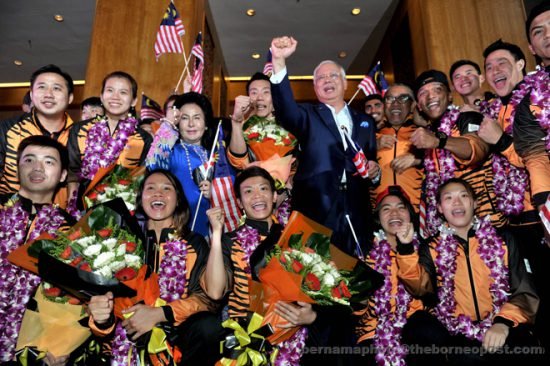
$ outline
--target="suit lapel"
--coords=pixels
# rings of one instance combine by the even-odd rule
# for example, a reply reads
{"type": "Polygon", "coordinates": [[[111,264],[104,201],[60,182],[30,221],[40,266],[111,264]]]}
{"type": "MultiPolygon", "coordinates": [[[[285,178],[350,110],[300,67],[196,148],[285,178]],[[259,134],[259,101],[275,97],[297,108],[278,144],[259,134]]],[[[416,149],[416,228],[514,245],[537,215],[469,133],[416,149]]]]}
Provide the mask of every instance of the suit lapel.
{"type": "Polygon", "coordinates": [[[331,111],[326,105],[322,104],[318,104],[317,106],[317,110],[323,122],[331,132],[337,140],[341,143],[343,148],[342,138],[338,129],[336,125],[336,121],[335,121],[331,111]]]}

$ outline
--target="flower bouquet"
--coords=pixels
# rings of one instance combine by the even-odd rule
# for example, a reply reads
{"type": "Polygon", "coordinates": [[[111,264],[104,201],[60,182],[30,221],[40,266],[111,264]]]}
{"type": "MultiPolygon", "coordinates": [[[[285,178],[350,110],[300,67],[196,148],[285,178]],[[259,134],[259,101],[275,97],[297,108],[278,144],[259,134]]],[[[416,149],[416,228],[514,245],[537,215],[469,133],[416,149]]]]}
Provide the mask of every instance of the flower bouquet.
{"type": "Polygon", "coordinates": [[[122,198],[127,207],[130,212],[135,211],[137,192],[145,171],[144,167],[131,169],[123,167],[119,165],[112,165],[106,168],[100,168],[96,174],[93,181],[87,187],[83,195],[84,207],[89,208],[101,203],[109,201],[118,197],[122,198]]]}
{"type": "Polygon", "coordinates": [[[288,323],[274,312],[275,302],[280,301],[300,301],[325,305],[334,305],[349,306],[353,303],[362,301],[382,285],[383,276],[359,260],[344,253],[329,242],[331,231],[295,211],[291,217],[277,244],[267,256],[267,265],[258,271],[259,282],[252,281],[250,285],[250,309],[264,316],[264,324],[270,323],[276,332],[267,338],[273,345],[289,339],[299,328],[278,329],[277,324],[288,323]]]}
{"type": "Polygon", "coordinates": [[[58,233],[56,238],[46,235],[42,235],[28,245],[23,246],[18,250],[25,250],[29,256],[38,260],[35,270],[49,284],[45,285],[44,293],[47,297],[61,298],[60,289],[82,300],[86,300],[90,297],[112,291],[115,296],[135,296],[135,291],[126,286],[122,282],[134,278],[142,265],[141,252],[141,234],[138,225],[128,211],[121,198],[98,205],[89,211],[67,233],[58,233]]]}

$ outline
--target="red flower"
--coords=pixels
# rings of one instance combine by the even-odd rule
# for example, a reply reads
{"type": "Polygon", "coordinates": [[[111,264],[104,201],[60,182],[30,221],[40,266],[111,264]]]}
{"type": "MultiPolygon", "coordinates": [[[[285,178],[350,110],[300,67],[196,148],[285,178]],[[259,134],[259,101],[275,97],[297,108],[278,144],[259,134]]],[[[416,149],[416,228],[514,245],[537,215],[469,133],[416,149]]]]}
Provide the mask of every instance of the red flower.
{"type": "Polygon", "coordinates": [[[45,287],[44,290],[44,295],[48,297],[58,297],[61,293],[61,289],[56,287],[51,287],[47,289],[45,287]]]}
{"type": "Polygon", "coordinates": [[[317,291],[319,291],[321,287],[321,285],[320,281],[317,276],[312,273],[308,273],[305,278],[305,282],[306,286],[312,290],[317,291]]]}
{"type": "Polygon", "coordinates": [[[79,239],[82,235],[82,233],[80,229],[77,230],[68,235],[68,239],[72,241],[79,239]]]}
{"type": "Polygon", "coordinates": [[[80,269],[88,272],[92,272],[92,270],[89,264],[87,263],[85,263],[80,266],[80,269]]]}
{"type": "Polygon", "coordinates": [[[312,254],[316,253],[315,250],[311,249],[313,248],[308,247],[304,247],[303,250],[305,253],[312,254]]]}
{"type": "Polygon", "coordinates": [[[96,200],[98,195],[99,194],[95,191],[94,191],[90,193],[87,197],[92,200],[96,200]]]}
{"type": "Polygon", "coordinates": [[[286,257],[282,254],[280,255],[280,259],[279,259],[282,264],[286,264],[287,262],[287,261],[286,257]]]}
{"type": "Polygon", "coordinates": [[[130,180],[124,179],[119,179],[118,182],[118,184],[125,185],[130,185],[132,182],[130,180]]]}
{"type": "Polygon", "coordinates": [[[100,237],[105,238],[110,237],[112,233],[112,229],[111,229],[105,228],[107,229],[101,229],[97,231],[97,233],[100,237]]]}
{"type": "Polygon", "coordinates": [[[254,139],[259,137],[259,133],[255,132],[248,134],[248,139],[254,139]]]}
{"type": "Polygon", "coordinates": [[[136,243],[132,242],[126,242],[126,252],[129,253],[133,253],[136,249],[136,243]]]}
{"type": "Polygon", "coordinates": [[[69,300],[68,298],[68,303],[73,305],[77,305],[81,304],[80,300],[77,298],[72,296],[68,296],[69,300]]]}
{"type": "Polygon", "coordinates": [[[292,140],[290,138],[286,137],[281,141],[286,145],[290,145],[292,144],[292,140]]]}
{"type": "Polygon", "coordinates": [[[332,289],[331,292],[332,297],[339,299],[342,298],[342,295],[338,287],[336,287],[332,289]]]}
{"type": "Polygon", "coordinates": [[[338,287],[339,287],[340,292],[342,293],[344,297],[349,298],[351,297],[351,294],[347,286],[344,281],[341,281],[338,287]]]}
{"type": "Polygon", "coordinates": [[[74,258],[72,262],[70,264],[71,266],[76,267],[82,262],[84,258],[80,256],[79,256],[75,258],[74,258]]]}
{"type": "Polygon", "coordinates": [[[298,261],[293,259],[292,268],[296,273],[298,273],[303,269],[303,265],[298,261]]]}
{"type": "Polygon", "coordinates": [[[60,255],[60,258],[63,259],[69,259],[71,255],[71,247],[68,246],[60,255]]]}
{"type": "Polygon", "coordinates": [[[116,272],[114,276],[120,281],[125,281],[130,280],[136,277],[137,273],[133,268],[127,267],[116,272]]]}
{"type": "Polygon", "coordinates": [[[108,187],[108,185],[106,184],[100,184],[95,187],[95,190],[100,193],[103,193],[104,192],[106,187],[108,187]]]}

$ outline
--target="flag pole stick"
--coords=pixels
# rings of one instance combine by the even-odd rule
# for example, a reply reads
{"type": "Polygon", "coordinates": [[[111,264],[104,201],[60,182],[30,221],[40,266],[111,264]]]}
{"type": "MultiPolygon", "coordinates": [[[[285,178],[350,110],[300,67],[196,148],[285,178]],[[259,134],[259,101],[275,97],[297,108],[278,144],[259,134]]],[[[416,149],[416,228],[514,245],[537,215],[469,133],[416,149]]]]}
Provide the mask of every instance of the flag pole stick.
{"type": "MultiPolygon", "coordinates": [[[[185,54],[186,56],[185,48],[181,48],[183,49],[183,53],[185,64],[185,66],[181,74],[178,82],[174,90],[176,94],[182,81],[185,73],[187,71],[189,72],[189,76],[191,76],[189,71],[188,70],[189,63],[191,59],[192,54],[190,52],[189,58],[186,58],[185,54]]],[[[184,47],[182,41],[182,47],[184,47]]]]}
{"type": "Polygon", "coordinates": [[[359,88],[358,88],[354,95],[352,97],[347,104],[350,105],[361,89],[359,88]]]}
{"type": "Polygon", "coordinates": [[[345,216],[349,226],[350,226],[351,231],[353,236],[356,243],[356,247],[358,256],[363,260],[364,258],[363,252],[362,251],[357,237],[353,226],[350,219],[349,214],[346,214],[345,216]]]}
{"type": "MultiPolygon", "coordinates": [[[[218,142],[219,134],[220,127],[222,123],[222,120],[220,120],[217,127],[216,133],[210,154],[210,156],[208,162],[206,173],[206,177],[208,177],[209,173],[210,170],[212,166],[211,162],[212,162],[214,156],[214,152],[217,142],[218,142]]],[[[197,208],[196,208],[191,227],[191,231],[193,231],[200,206],[200,203],[203,197],[203,191],[201,191],[200,194],[198,201],[197,208]]]]}

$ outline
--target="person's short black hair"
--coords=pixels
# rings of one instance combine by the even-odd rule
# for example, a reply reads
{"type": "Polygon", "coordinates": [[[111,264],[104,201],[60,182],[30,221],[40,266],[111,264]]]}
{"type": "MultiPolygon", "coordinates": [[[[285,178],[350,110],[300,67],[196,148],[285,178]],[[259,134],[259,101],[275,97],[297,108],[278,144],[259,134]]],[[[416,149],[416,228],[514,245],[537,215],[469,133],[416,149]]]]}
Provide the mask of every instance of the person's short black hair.
{"type": "Polygon", "coordinates": [[[450,69],[449,73],[449,77],[452,83],[454,73],[458,68],[462,66],[467,65],[473,66],[478,73],[479,74],[481,74],[481,70],[479,65],[475,62],[470,60],[462,59],[453,63],[450,69]]]}
{"type": "Polygon", "coordinates": [[[68,170],[69,165],[69,161],[68,152],[67,148],[58,141],[53,139],[48,136],[40,135],[34,135],[26,138],[21,141],[18,147],[17,152],[17,164],[19,165],[20,160],[22,156],[24,150],[29,146],[49,147],[57,150],[59,154],[61,163],[62,169],[68,170]]]}
{"type": "Polygon", "coordinates": [[[85,106],[98,107],[103,107],[102,103],[100,98],[96,96],[92,96],[92,97],[87,98],[81,102],[81,110],[83,110],[85,106]]]}
{"type": "Polygon", "coordinates": [[[31,106],[32,101],[30,95],[30,91],[27,91],[24,96],[23,99],[22,104],[31,106]]]}
{"type": "Polygon", "coordinates": [[[268,81],[271,85],[270,79],[268,76],[260,72],[256,72],[247,82],[246,87],[247,96],[249,93],[249,88],[252,82],[256,81],[257,80],[263,80],[268,81]]]}
{"type": "MultiPolygon", "coordinates": [[[[178,100],[176,99],[181,95],[179,94],[171,94],[165,101],[163,105],[163,111],[166,115],[167,112],[168,104],[172,101],[178,100]]],[[[174,101],[174,105],[175,105],[175,103],[174,101]]]]}
{"type": "Polygon", "coordinates": [[[243,182],[248,179],[254,177],[262,177],[268,181],[272,191],[274,193],[276,192],[275,185],[275,181],[268,171],[260,167],[256,166],[252,166],[247,168],[237,175],[235,179],[234,186],[234,190],[237,198],[241,198],[240,188],[243,182]]]}
{"type": "Polygon", "coordinates": [[[374,100],[378,100],[384,103],[384,98],[379,94],[370,94],[365,98],[364,103],[365,104],[369,101],[374,100]]]}
{"type": "Polygon", "coordinates": [[[38,69],[33,72],[30,79],[31,91],[38,76],[45,73],[54,73],[59,75],[64,78],[66,83],[69,95],[74,93],[74,83],[72,77],[67,73],[61,70],[58,66],[53,64],[49,64],[38,69]]]}
{"type": "Polygon", "coordinates": [[[534,19],[541,14],[547,11],[550,11],[550,2],[545,0],[543,0],[543,1],[532,9],[529,14],[526,21],[525,26],[527,38],[529,43],[531,43],[531,38],[530,31],[531,25],[534,19]]]}
{"type": "Polygon", "coordinates": [[[414,86],[414,94],[416,98],[419,91],[423,86],[433,82],[438,82],[444,85],[450,93],[450,88],[448,80],[446,76],[442,71],[432,69],[423,72],[415,79],[414,86]]]}
{"type": "MultiPolygon", "coordinates": [[[[489,55],[494,52],[498,50],[504,50],[509,52],[514,57],[515,61],[523,60],[525,62],[526,60],[525,55],[520,47],[514,44],[502,41],[502,39],[498,39],[498,40],[489,45],[483,52],[484,59],[484,63],[489,55]]],[[[526,75],[526,68],[524,67],[522,71],[524,76],[526,75]]]]}
{"type": "Polygon", "coordinates": [[[156,170],[147,171],[140,185],[136,199],[136,213],[143,215],[147,220],[147,217],[143,208],[143,202],[142,200],[144,187],[146,182],[149,177],[155,174],[162,174],[169,180],[175,189],[176,197],[176,206],[173,215],[173,221],[175,229],[180,235],[185,236],[190,232],[189,228],[187,226],[190,216],[190,207],[181,183],[175,175],[168,170],[160,169],[154,169],[156,170]]]}
{"type": "Polygon", "coordinates": [[[121,78],[126,79],[130,82],[132,91],[132,98],[135,99],[137,98],[138,85],[136,80],[129,74],[123,71],[115,71],[105,76],[105,77],[102,82],[101,94],[103,94],[106,84],[107,81],[112,78],[121,78]]]}
{"type": "Polygon", "coordinates": [[[438,204],[441,203],[441,196],[442,192],[446,186],[447,186],[454,183],[462,185],[466,190],[472,197],[475,202],[477,198],[477,197],[473,188],[467,181],[461,178],[452,178],[447,181],[439,186],[437,190],[436,197],[436,201],[438,204]]]}

